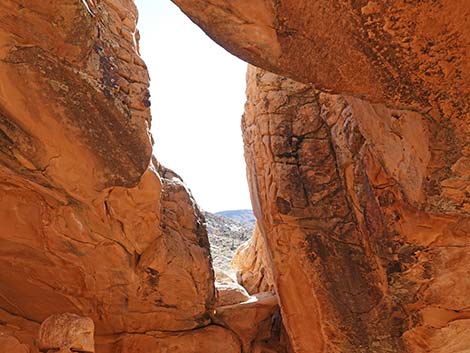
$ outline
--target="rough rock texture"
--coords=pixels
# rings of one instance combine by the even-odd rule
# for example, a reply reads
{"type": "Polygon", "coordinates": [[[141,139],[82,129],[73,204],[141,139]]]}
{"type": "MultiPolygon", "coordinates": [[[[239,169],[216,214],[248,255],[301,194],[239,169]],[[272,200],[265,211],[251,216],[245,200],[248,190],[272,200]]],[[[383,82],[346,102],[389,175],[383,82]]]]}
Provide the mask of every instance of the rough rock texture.
{"type": "Polygon", "coordinates": [[[255,295],[245,302],[218,307],[214,314],[214,323],[230,328],[240,339],[242,346],[242,352],[272,352],[287,353],[290,348],[287,338],[283,331],[282,321],[279,314],[278,299],[274,293],[270,292],[264,292],[255,295]]]}
{"type": "Polygon", "coordinates": [[[36,344],[39,332],[40,325],[34,322],[25,319],[7,312],[0,308],[0,352],[17,353],[38,353],[39,351],[36,344]]]}
{"type": "Polygon", "coordinates": [[[468,59],[470,43],[470,31],[469,26],[470,4],[465,0],[406,1],[344,0],[241,0],[237,1],[217,0],[206,1],[172,0],[217,42],[236,55],[255,65],[303,82],[314,83],[318,89],[365,97],[372,101],[398,105],[410,105],[424,109],[432,109],[431,115],[435,120],[443,114],[455,118],[468,114],[470,86],[470,65],[468,59]]]}
{"type": "Polygon", "coordinates": [[[279,295],[284,321],[296,352],[461,352],[468,330],[467,275],[467,222],[466,209],[427,207],[427,202],[436,195],[425,183],[431,178],[434,165],[432,147],[443,142],[435,139],[436,125],[432,120],[414,111],[388,108],[381,104],[372,104],[357,98],[336,96],[322,93],[309,86],[251,67],[248,76],[248,101],[243,125],[250,184],[255,201],[254,208],[260,222],[260,229],[272,257],[276,289],[279,295]]]}
{"type": "Polygon", "coordinates": [[[467,0],[403,1],[277,0],[231,1],[219,0],[196,2],[188,0],[173,0],[213,38],[230,51],[258,66],[308,84],[314,84],[316,89],[355,97],[382,104],[393,109],[404,109],[419,112],[430,125],[429,148],[430,158],[426,178],[422,181],[425,192],[419,206],[440,214],[467,214],[470,197],[464,193],[468,177],[468,121],[470,117],[470,25],[470,4],[467,0]]]}
{"type": "Polygon", "coordinates": [[[254,294],[263,292],[274,291],[274,280],[272,272],[272,264],[270,256],[263,237],[257,224],[252,237],[252,238],[240,246],[234,256],[232,262],[233,268],[237,270],[237,280],[250,294],[254,294]]]}
{"type": "Polygon", "coordinates": [[[237,283],[229,274],[224,272],[220,270],[216,270],[215,279],[215,285],[217,293],[217,299],[216,306],[222,306],[235,304],[239,303],[244,302],[250,299],[250,296],[244,287],[237,283]]]}
{"type": "Polygon", "coordinates": [[[95,321],[97,334],[155,329],[168,330],[187,330],[207,323],[207,313],[215,299],[206,231],[200,227],[202,221],[191,197],[181,182],[161,176],[150,163],[151,147],[148,129],[149,117],[148,74],[136,48],[136,9],[132,1],[78,1],[42,2],[7,0],[0,5],[0,74],[2,78],[0,89],[0,198],[0,265],[16,271],[1,271],[0,307],[14,314],[39,322],[55,312],[70,312],[89,316],[95,321]]]}
{"type": "Polygon", "coordinates": [[[66,313],[49,316],[41,325],[39,333],[39,341],[38,346],[41,351],[55,351],[93,353],[95,352],[94,335],[94,324],[92,319],[78,316],[78,315],[66,313]]]}
{"type": "Polygon", "coordinates": [[[37,353],[39,348],[43,351],[78,351],[102,353],[149,352],[241,352],[240,338],[229,328],[211,325],[217,298],[204,218],[187,188],[178,176],[151,158],[150,115],[147,70],[138,53],[137,12],[132,0],[70,0],[52,1],[4,0],[0,5],[0,267],[0,352],[37,353]],[[95,349],[89,341],[85,346],[75,334],[83,325],[95,325],[95,349]],[[77,316],[91,318],[84,321],[77,316]]]}
{"type": "Polygon", "coordinates": [[[175,333],[167,332],[149,332],[141,334],[126,334],[109,339],[103,338],[101,342],[97,342],[97,347],[101,353],[158,353],[162,352],[181,353],[226,353],[241,353],[241,348],[237,337],[228,330],[218,326],[211,325],[207,327],[186,332],[175,333]]]}
{"type": "Polygon", "coordinates": [[[29,329],[21,324],[16,331],[9,328],[13,317],[38,324],[52,314],[69,312],[92,317],[97,335],[154,330],[188,330],[209,324],[209,314],[215,302],[215,291],[207,237],[202,218],[193,199],[181,181],[155,162],[151,163],[151,145],[148,127],[150,118],[147,71],[137,52],[136,9],[132,1],[76,1],[44,2],[7,0],[0,4],[0,248],[0,265],[7,270],[0,273],[0,308],[11,314],[7,320],[1,344],[11,346],[18,340],[32,347],[31,339],[24,339],[16,332],[29,329]]]}
{"type": "MultiPolygon", "coordinates": [[[[468,248],[470,204],[469,154],[470,40],[470,3],[466,1],[377,1],[303,0],[205,1],[173,0],[213,38],[230,51],[256,65],[303,83],[253,69],[248,74],[248,101],[244,120],[245,148],[254,207],[267,252],[271,255],[275,286],[280,299],[284,322],[296,352],[466,352],[468,337],[468,248]]],[[[248,261],[248,269],[258,262],[270,266],[261,258],[248,261]]]]}
{"type": "MultiPolygon", "coordinates": [[[[469,33],[470,5],[466,0],[403,1],[279,0],[200,1],[174,0],[221,45],[254,64],[305,83],[300,83],[260,70],[250,69],[244,135],[251,191],[259,227],[258,240],[253,240],[255,255],[246,254],[247,269],[269,268],[272,280],[243,279],[253,292],[273,284],[280,301],[282,319],[295,352],[360,353],[364,352],[459,353],[467,351],[470,332],[468,250],[470,203],[469,93],[470,89],[469,33]]],[[[0,266],[5,270],[0,273],[0,352],[38,353],[39,324],[51,315],[68,312],[91,318],[96,326],[96,353],[155,352],[285,352],[288,348],[274,301],[256,300],[216,307],[216,294],[204,218],[180,178],[151,159],[150,117],[147,70],[138,53],[135,6],[131,0],[69,0],[55,1],[3,0],[0,5],[0,266]]]]}

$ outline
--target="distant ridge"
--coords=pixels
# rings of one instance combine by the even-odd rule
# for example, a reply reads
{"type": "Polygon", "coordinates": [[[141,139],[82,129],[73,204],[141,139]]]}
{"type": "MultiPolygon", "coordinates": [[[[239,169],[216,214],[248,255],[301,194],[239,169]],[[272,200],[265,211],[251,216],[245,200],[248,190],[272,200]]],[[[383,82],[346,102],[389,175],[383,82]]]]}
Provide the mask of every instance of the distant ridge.
{"type": "Polygon", "coordinates": [[[256,219],[251,209],[243,209],[239,210],[228,210],[224,211],[216,212],[216,214],[224,216],[233,220],[240,223],[245,224],[248,226],[253,227],[256,221],[256,219]]]}

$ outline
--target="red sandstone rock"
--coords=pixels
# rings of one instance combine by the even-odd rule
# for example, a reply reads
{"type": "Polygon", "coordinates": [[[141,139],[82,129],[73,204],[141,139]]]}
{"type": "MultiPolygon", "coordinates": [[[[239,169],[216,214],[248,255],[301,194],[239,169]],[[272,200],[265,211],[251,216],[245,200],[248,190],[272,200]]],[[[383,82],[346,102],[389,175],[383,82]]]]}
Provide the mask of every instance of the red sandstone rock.
{"type": "MultiPolygon", "coordinates": [[[[245,150],[254,205],[265,244],[260,243],[256,252],[261,254],[265,245],[271,255],[274,279],[287,329],[296,352],[465,352],[467,314],[466,250],[468,227],[468,135],[470,67],[467,60],[470,37],[467,21],[470,5],[465,1],[413,2],[342,1],[265,0],[225,2],[220,0],[199,3],[183,0],[174,1],[213,38],[232,52],[259,66],[300,81],[307,85],[261,71],[250,70],[248,77],[248,100],[244,121],[245,150]],[[247,40],[248,28],[256,28],[257,33],[247,40]],[[329,95],[324,91],[333,91],[344,96],[329,95]]],[[[261,255],[247,260],[245,272],[266,263],[261,255]]]]}
{"type": "Polygon", "coordinates": [[[152,332],[141,334],[128,334],[120,336],[111,351],[102,351],[105,353],[117,352],[121,353],[160,352],[185,353],[240,353],[240,345],[236,336],[229,331],[218,326],[211,325],[207,327],[186,332],[175,333],[167,332],[162,333],[152,332]]]}
{"type": "Polygon", "coordinates": [[[435,120],[442,114],[448,117],[468,116],[470,85],[470,65],[468,59],[468,49],[470,45],[470,30],[468,24],[470,5],[466,0],[447,0],[412,2],[406,1],[276,0],[246,0],[234,1],[216,0],[208,1],[172,0],[210,36],[229,51],[255,65],[302,82],[315,84],[318,89],[367,98],[371,101],[403,106],[407,105],[426,109],[433,108],[429,113],[435,120]]]}
{"type": "MultiPolygon", "coordinates": [[[[273,325],[277,325],[282,328],[281,323],[276,324],[272,322],[273,316],[278,309],[278,303],[277,296],[270,292],[266,292],[251,297],[246,301],[239,303],[217,307],[214,314],[214,322],[228,328],[237,334],[240,339],[242,344],[243,352],[250,352],[257,335],[266,334],[263,330],[266,330],[264,326],[268,326],[266,331],[271,332],[273,325]]],[[[278,344],[276,352],[284,352],[278,344]]],[[[268,337],[264,337],[267,341],[271,337],[271,333],[268,337]]],[[[272,336],[280,336],[280,334],[272,336]]]]}
{"type": "Polygon", "coordinates": [[[20,341],[14,337],[12,336],[7,335],[3,333],[0,333],[0,351],[2,352],[15,353],[29,353],[30,351],[28,346],[24,344],[20,343],[20,341]]]}
{"type": "MultiPolygon", "coordinates": [[[[443,141],[436,140],[436,124],[415,111],[388,108],[381,104],[373,104],[356,98],[336,96],[319,92],[312,87],[258,69],[250,69],[248,77],[248,100],[244,120],[245,151],[256,214],[273,261],[274,278],[286,327],[296,352],[360,352],[372,350],[378,352],[459,352],[466,337],[466,293],[468,282],[465,275],[467,259],[466,242],[467,217],[463,207],[453,208],[459,192],[457,187],[450,201],[433,192],[427,183],[432,177],[435,161],[432,148],[443,141]],[[428,204],[438,198],[441,204],[428,204]]],[[[465,199],[459,198],[460,205],[464,207],[465,199]]]]}
{"type": "MultiPolygon", "coordinates": [[[[182,182],[164,169],[156,170],[157,162],[151,163],[151,145],[149,131],[148,76],[145,65],[139,57],[136,41],[136,10],[132,1],[87,1],[31,2],[8,0],[0,3],[0,263],[4,270],[0,274],[0,307],[19,319],[40,323],[52,314],[68,312],[91,317],[95,323],[97,335],[155,330],[172,331],[190,330],[208,324],[210,311],[216,301],[208,242],[201,215],[192,197],[182,182]]],[[[22,323],[17,331],[30,333],[17,338],[32,349],[37,332],[28,331],[22,323]]]]}
{"type": "Polygon", "coordinates": [[[249,300],[250,296],[244,287],[239,284],[233,279],[228,275],[224,273],[220,270],[216,270],[215,285],[217,293],[217,298],[216,307],[237,304],[249,300]]]}
{"type": "Polygon", "coordinates": [[[45,320],[41,325],[39,333],[39,349],[43,351],[77,352],[90,353],[94,353],[94,325],[93,320],[73,314],[65,313],[53,315],[45,320]]]}
{"type": "Polygon", "coordinates": [[[470,4],[466,1],[411,2],[403,1],[394,2],[321,0],[313,2],[308,0],[287,0],[271,1],[263,0],[226,2],[222,0],[195,2],[184,0],[174,0],[184,11],[211,36],[227,49],[260,67],[315,86],[318,90],[350,96],[387,106],[393,110],[409,110],[419,113],[430,125],[428,174],[423,183],[427,193],[422,206],[437,213],[467,214],[469,200],[464,191],[467,179],[468,122],[470,107],[470,66],[468,58],[470,45],[470,32],[467,20],[470,14],[470,4]],[[272,35],[259,38],[257,34],[247,41],[244,30],[248,28],[269,28],[272,35]]]}
{"type": "Polygon", "coordinates": [[[232,265],[237,271],[237,277],[238,281],[250,294],[254,294],[263,292],[274,291],[274,282],[271,262],[266,245],[258,225],[256,225],[252,238],[239,247],[232,261],[232,265]]]}
{"type": "MultiPolygon", "coordinates": [[[[295,353],[423,352],[462,353],[468,349],[468,244],[470,203],[468,129],[470,67],[468,58],[470,5],[464,0],[378,2],[374,1],[304,0],[202,1],[174,0],[222,46],[254,64],[305,83],[298,82],[260,70],[249,69],[244,134],[249,180],[260,229],[256,239],[238,255],[241,281],[253,292],[272,286],[276,289],[285,326],[295,353]],[[255,272],[265,268],[266,280],[255,272]]],[[[92,317],[97,329],[96,353],[152,351],[199,352],[284,352],[290,350],[274,306],[247,302],[217,308],[213,274],[203,217],[180,177],[151,160],[148,74],[138,52],[135,6],[131,0],[36,1],[6,0],[0,6],[0,264],[5,270],[0,273],[0,351],[37,353],[38,324],[53,314],[69,312],[92,317]],[[209,324],[217,320],[222,327],[209,324]]]]}

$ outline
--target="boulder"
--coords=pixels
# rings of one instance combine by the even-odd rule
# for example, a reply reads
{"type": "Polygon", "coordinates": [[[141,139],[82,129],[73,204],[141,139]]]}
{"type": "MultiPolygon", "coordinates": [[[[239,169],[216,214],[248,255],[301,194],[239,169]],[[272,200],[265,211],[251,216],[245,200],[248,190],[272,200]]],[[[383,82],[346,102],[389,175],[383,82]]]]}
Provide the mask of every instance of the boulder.
{"type": "Polygon", "coordinates": [[[92,319],[69,313],[63,313],[50,316],[41,325],[39,333],[39,349],[43,351],[77,352],[86,353],[94,353],[94,324],[92,319]]]}

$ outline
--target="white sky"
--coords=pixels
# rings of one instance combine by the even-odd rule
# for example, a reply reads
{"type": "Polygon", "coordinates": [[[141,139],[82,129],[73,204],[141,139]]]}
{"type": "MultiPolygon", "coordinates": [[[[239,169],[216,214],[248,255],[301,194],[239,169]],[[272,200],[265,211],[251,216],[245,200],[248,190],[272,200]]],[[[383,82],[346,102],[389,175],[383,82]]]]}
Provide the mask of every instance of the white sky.
{"type": "Polygon", "coordinates": [[[159,161],[179,174],[192,191],[198,203],[203,209],[213,212],[224,210],[251,208],[247,185],[240,125],[245,99],[245,80],[246,64],[220,47],[208,37],[169,0],[135,0],[139,10],[139,21],[138,26],[141,36],[140,46],[142,55],[148,66],[151,78],[152,132],[155,140],[154,153],[159,161]]]}

